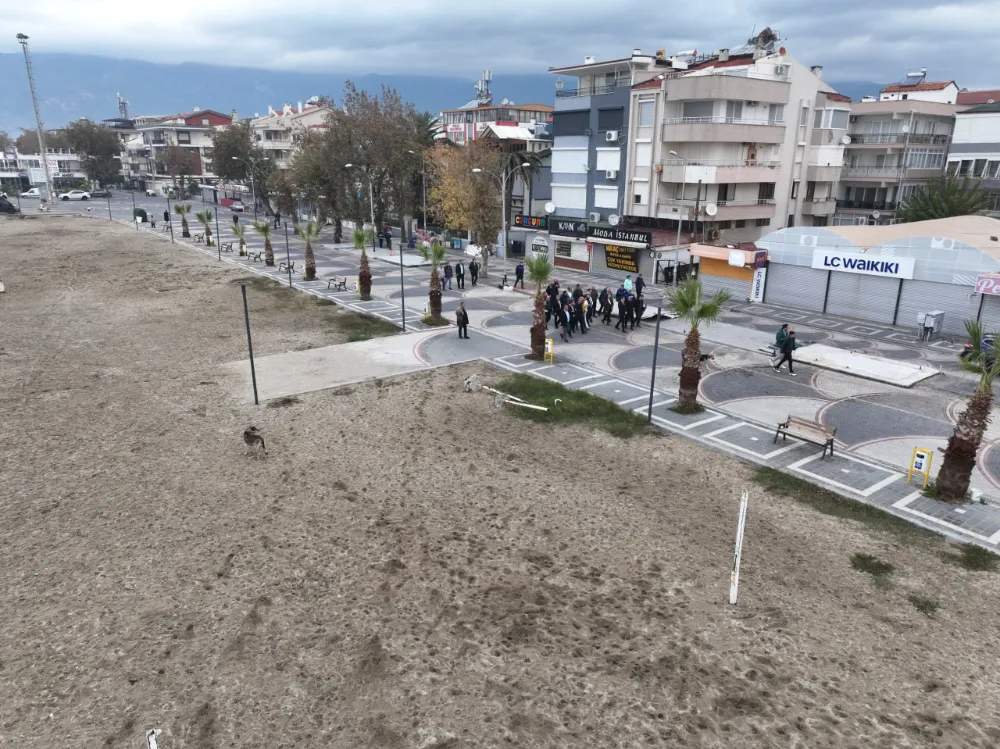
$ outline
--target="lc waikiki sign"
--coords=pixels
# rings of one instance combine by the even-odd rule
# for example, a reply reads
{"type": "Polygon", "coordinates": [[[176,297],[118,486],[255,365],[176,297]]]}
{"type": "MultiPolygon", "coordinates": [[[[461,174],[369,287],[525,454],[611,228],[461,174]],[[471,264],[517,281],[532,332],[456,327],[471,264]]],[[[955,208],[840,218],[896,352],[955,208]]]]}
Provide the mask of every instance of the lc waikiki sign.
{"type": "Polygon", "coordinates": [[[817,269],[860,274],[891,278],[912,279],[914,271],[915,262],[914,258],[883,256],[868,256],[858,253],[843,252],[835,250],[818,250],[813,254],[812,268],[817,269]]]}

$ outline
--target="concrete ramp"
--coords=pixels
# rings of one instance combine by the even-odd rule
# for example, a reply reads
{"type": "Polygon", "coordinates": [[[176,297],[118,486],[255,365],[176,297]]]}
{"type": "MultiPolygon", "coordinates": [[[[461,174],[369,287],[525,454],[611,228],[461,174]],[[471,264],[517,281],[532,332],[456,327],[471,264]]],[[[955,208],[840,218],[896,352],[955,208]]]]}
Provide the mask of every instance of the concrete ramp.
{"type": "Polygon", "coordinates": [[[795,361],[901,387],[908,388],[939,373],[938,369],[931,366],[926,363],[920,364],[871,356],[820,344],[812,344],[795,351],[795,361]]]}

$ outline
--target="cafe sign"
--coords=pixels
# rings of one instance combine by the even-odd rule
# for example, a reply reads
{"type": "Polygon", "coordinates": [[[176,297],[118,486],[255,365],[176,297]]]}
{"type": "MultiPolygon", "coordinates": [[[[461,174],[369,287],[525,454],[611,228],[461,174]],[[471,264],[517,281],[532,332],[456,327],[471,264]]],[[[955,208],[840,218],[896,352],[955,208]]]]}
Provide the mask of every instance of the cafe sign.
{"type": "Polygon", "coordinates": [[[634,274],[638,274],[638,256],[639,250],[612,244],[606,244],[605,251],[606,265],[608,269],[623,271],[627,273],[634,274]]]}
{"type": "Polygon", "coordinates": [[[980,274],[977,278],[975,289],[975,293],[990,295],[1000,295],[1000,274],[980,274]]]}
{"type": "Polygon", "coordinates": [[[514,225],[520,227],[538,229],[548,229],[548,217],[537,217],[521,215],[514,215],[514,225]]]}

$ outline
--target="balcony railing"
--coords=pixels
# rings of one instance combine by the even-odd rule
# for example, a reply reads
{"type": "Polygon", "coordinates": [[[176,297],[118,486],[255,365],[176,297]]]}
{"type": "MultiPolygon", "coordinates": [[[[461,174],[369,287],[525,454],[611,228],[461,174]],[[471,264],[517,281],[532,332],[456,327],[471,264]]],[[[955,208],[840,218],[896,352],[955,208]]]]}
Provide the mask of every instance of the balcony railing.
{"type": "Polygon", "coordinates": [[[735,207],[758,206],[775,205],[776,199],[732,200],[713,200],[704,199],[697,201],[693,199],[677,199],[664,196],[660,196],[658,200],[658,204],[663,205],[675,205],[688,207],[702,206],[713,202],[719,207],[735,207]]]}
{"type": "Polygon", "coordinates": [[[747,125],[758,125],[784,127],[785,123],[784,120],[774,120],[766,118],[740,118],[721,116],[708,116],[704,117],[690,117],[668,118],[662,122],[666,125],[687,124],[724,124],[747,125]]]}
{"type": "Polygon", "coordinates": [[[770,74],[753,71],[746,69],[742,70],[736,69],[717,69],[706,73],[700,72],[696,74],[689,71],[681,71],[664,74],[662,78],[667,80],[696,75],[703,76],[714,76],[712,75],[747,78],[758,80],[763,80],[783,82],[789,82],[791,78],[787,75],[782,75],[770,74]]]}
{"type": "Polygon", "coordinates": [[[629,86],[631,82],[630,78],[626,77],[616,79],[613,83],[596,84],[572,89],[556,89],[556,97],[560,98],[601,95],[610,93],[618,88],[629,86]]]}
{"type": "Polygon", "coordinates": [[[837,200],[837,210],[863,210],[870,211],[874,210],[885,211],[891,211],[896,209],[896,202],[886,201],[861,201],[837,200]]]}
{"type": "Polygon", "coordinates": [[[665,167],[701,166],[720,167],[755,167],[778,168],[782,165],[780,161],[740,160],[682,159],[665,159],[660,162],[665,167]]]}
{"type": "Polygon", "coordinates": [[[904,168],[900,166],[846,166],[843,170],[843,177],[860,177],[890,179],[898,179],[903,175],[904,168]]]}
{"type": "Polygon", "coordinates": [[[906,133],[861,133],[857,134],[849,133],[852,140],[852,145],[895,145],[899,144],[922,145],[947,145],[949,139],[948,135],[916,134],[909,134],[908,138],[906,133]]]}

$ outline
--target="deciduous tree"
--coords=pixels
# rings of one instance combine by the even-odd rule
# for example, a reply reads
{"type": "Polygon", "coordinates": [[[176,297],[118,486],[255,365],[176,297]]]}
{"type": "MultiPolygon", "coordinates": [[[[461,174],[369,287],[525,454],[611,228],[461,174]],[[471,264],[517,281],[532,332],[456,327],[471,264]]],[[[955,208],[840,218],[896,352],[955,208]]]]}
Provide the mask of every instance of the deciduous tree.
{"type": "Polygon", "coordinates": [[[275,168],[266,151],[256,144],[249,121],[241,121],[227,127],[214,130],[212,134],[213,145],[212,154],[213,169],[222,181],[253,185],[257,197],[267,205],[270,185],[269,178],[275,168]]]}
{"type": "Polygon", "coordinates": [[[190,149],[172,144],[165,146],[162,161],[167,174],[172,178],[175,188],[179,185],[179,196],[184,192],[185,178],[193,173],[195,164],[193,155],[190,149]]]}
{"type": "Polygon", "coordinates": [[[121,168],[120,156],[122,149],[121,139],[113,130],[85,119],[81,119],[68,125],[65,132],[70,144],[80,158],[83,170],[90,180],[104,186],[120,178],[121,168]]]}

